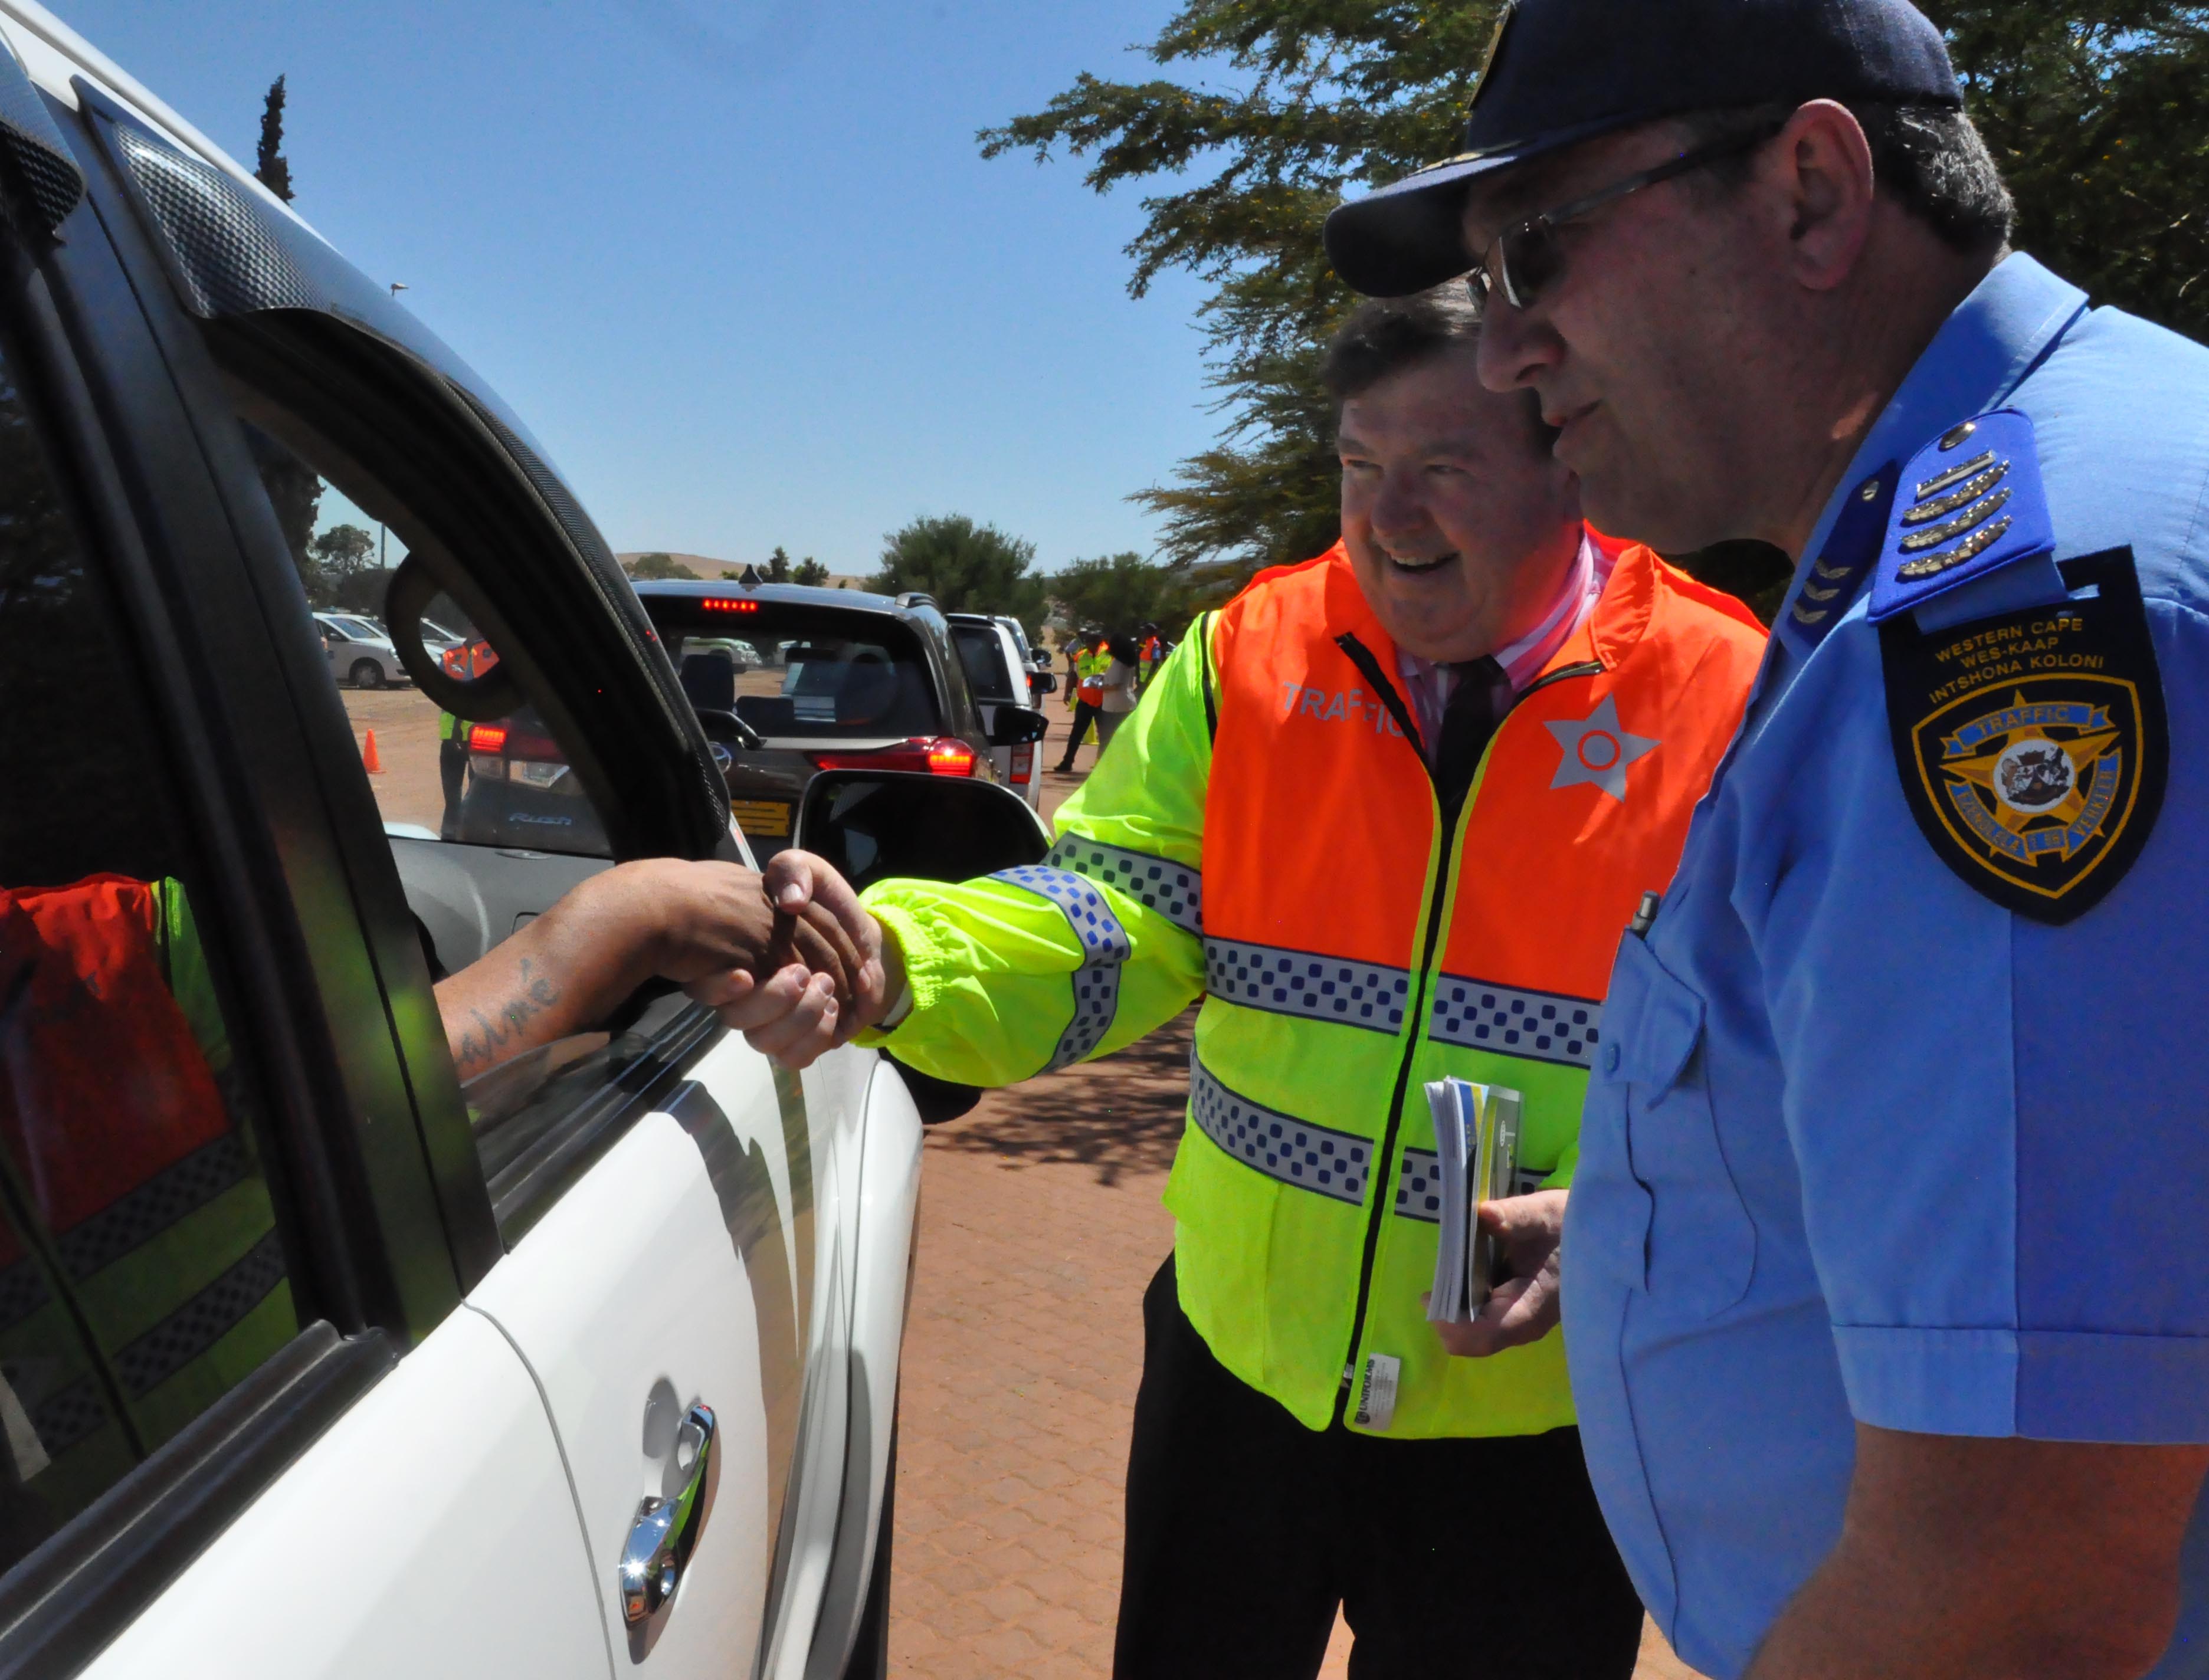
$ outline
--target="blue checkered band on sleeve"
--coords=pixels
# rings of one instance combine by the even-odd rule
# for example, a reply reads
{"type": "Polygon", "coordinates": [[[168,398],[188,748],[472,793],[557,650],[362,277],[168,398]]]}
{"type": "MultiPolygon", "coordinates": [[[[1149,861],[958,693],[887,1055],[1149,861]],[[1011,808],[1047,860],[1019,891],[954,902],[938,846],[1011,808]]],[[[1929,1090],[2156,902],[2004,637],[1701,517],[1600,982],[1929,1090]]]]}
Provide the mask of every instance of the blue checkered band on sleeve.
{"type": "Polygon", "coordinates": [[[1042,1071],[1051,1071],[1080,1060],[1094,1052],[1110,1028],[1117,1012],[1120,968],[1131,953],[1129,939],[1098,888],[1078,874],[1044,865],[1024,867],[998,873],[994,878],[1047,898],[1060,908],[1087,954],[1084,964],[1072,975],[1073,1009],[1069,1024],[1042,1071]]]}
{"type": "Polygon", "coordinates": [[[1598,1001],[1513,988],[1461,976],[1442,975],[1437,981],[1428,1035],[1433,1041],[1585,1069],[1592,1067],[1598,1036],[1601,1006],[1598,1001]]]}
{"type": "Polygon", "coordinates": [[[1403,1025],[1411,979],[1407,970],[1281,948],[1211,939],[1206,940],[1206,984],[1209,994],[1235,1004],[1273,1012],[1337,1023],[1393,1035],[1403,1025]]]}
{"type": "Polygon", "coordinates": [[[1046,860],[1046,865],[1074,873],[1129,896],[1193,935],[1201,935],[1201,873],[1196,867],[1108,843],[1077,833],[1061,836],[1046,860]]]}
{"type": "Polygon", "coordinates": [[[1201,1131],[1220,1149],[1255,1170],[1284,1183],[1355,1204],[1361,1203],[1370,1173],[1374,1147],[1369,1140],[1304,1121],[1255,1102],[1222,1083],[1192,1053],[1190,1113],[1201,1131]]]}

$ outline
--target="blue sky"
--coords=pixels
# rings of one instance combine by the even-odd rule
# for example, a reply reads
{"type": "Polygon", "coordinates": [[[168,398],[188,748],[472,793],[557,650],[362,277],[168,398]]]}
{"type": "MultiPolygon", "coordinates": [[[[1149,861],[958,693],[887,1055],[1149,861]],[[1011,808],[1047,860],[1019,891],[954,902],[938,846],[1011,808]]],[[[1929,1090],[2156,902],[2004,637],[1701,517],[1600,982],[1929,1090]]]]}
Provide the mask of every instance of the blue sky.
{"type": "Polygon", "coordinates": [[[1171,15],[1165,0],[48,0],[59,15],[250,167],[263,90],[279,71],[288,75],[286,142],[301,213],[375,279],[406,282],[406,302],[489,379],[551,450],[615,545],[757,560],[778,543],[846,572],[871,570],[884,532],[921,513],[963,513],[1035,541],[1041,567],[1153,543],[1154,522],[1123,499],[1212,440],[1191,282],[1171,275],[1138,303],[1124,292],[1140,195],[1088,192],[1077,164],[979,159],[974,130],[1039,106],[1082,70],[1141,78],[1149,61],[1125,51],[1171,15]]]}

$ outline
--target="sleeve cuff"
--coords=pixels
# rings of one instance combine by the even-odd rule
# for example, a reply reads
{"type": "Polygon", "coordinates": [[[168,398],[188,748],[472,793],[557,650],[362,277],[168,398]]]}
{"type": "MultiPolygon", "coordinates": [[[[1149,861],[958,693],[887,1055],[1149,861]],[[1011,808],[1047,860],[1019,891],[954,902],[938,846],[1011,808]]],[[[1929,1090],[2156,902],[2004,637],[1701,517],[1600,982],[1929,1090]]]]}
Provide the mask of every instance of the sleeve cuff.
{"type": "Polygon", "coordinates": [[[2209,1337],[1975,1329],[1932,1329],[1836,1326],[1833,1334],[1851,1412],[1859,1421],[1881,1428],[1917,1433],[2145,1444],[2209,1443],[2209,1337]]]}

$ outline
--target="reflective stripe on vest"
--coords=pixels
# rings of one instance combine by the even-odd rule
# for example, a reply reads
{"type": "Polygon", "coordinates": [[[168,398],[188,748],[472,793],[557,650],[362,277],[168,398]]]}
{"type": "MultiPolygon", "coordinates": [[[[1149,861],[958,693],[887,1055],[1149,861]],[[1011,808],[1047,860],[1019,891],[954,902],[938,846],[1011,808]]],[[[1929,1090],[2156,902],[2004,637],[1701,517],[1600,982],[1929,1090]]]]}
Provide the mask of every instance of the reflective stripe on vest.
{"type": "Polygon", "coordinates": [[[1396,651],[1368,607],[1343,553],[1263,574],[1209,622],[1216,725],[1206,791],[1202,866],[1206,984],[1189,1118],[1170,1185],[1180,1303],[1222,1364],[1315,1429],[1333,1420],[1344,1370],[1381,1353],[1400,1363],[1393,1437],[1536,1433],[1573,1419],[1558,1337],[1479,1361],[1448,1359],[1424,1315],[1435,1261],[1439,1193],[1424,1083],[1454,1074],[1522,1093],[1521,1183],[1537,1183],[1569,1160],[1616,944],[1642,893],[1670,880],[1693,807],[1736,727],[1763,644],[1747,616],[1637,548],[1622,555],[1597,606],[1497,727],[1460,809],[1444,813],[1418,741],[1397,727],[1396,651]]]}
{"type": "Polygon", "coordinates": [[[1307,1122],[1260,1104],[1225,1086],[1192,1053],[1190,1115],[1203,1134],[1230,1155],[1270,1178],[1355,1205],[1362,1203],[1371,1174],[1371,1146],[1367,1140],[1307,1122]]]}
{"type": "Polygon", "coordinates": [[[1444,973],[1437,976],[1428,1031],[1433,1041],[1586,1069],[1592,1068],[1595,1047],[1599,1041],[1600,1001],[1521,989],[1444,973]]]}
{"type": "Polygon", "coordinates": [[[1402,1027],[1411,980],[1408,970],[1305,952],[1207,938],[1205,947],[1207,993],[1250,1008],[1339,1023],[1394,1035],[1402,1027]]]}

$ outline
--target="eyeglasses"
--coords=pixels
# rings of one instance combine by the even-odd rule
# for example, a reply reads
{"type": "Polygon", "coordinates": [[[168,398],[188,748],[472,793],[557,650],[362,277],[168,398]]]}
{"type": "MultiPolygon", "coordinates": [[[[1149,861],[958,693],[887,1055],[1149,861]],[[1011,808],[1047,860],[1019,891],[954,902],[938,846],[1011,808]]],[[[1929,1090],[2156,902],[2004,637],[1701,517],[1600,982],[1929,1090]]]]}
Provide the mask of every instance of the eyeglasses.
{"type": "Polygon", "coordinates": [[[1475,308],[1484,313],[1498,290],[1514,309],[1528,309],[1563,273],[1566,260],[1557,231],[1565,225],[1584,219],[1592,212],[1648,188],[1755,148],[1778,133],[1783,123],[1752,129],[1690,151],[1562,207],[1530,217],[1502,231],[1490,243],[1466,280],[1475,308]]]}

